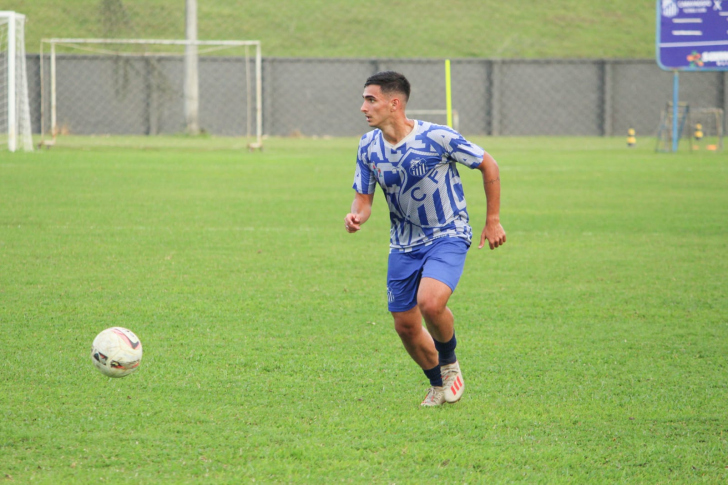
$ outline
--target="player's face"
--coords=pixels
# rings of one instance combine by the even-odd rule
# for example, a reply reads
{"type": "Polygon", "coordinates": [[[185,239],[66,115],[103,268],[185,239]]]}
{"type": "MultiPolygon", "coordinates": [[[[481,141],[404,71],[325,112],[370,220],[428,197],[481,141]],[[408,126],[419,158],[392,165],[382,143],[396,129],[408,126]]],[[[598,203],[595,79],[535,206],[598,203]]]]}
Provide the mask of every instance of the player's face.
{"type": "Polygon", "coordinates": [[[376,128],[381,128],[387,121],[391,113],[391,103],[390,97],[383,94],[379,85],[370,85],[365,87],[363,94],[364,101],[360,109],[365,115],[369,126],[376,128]]]}

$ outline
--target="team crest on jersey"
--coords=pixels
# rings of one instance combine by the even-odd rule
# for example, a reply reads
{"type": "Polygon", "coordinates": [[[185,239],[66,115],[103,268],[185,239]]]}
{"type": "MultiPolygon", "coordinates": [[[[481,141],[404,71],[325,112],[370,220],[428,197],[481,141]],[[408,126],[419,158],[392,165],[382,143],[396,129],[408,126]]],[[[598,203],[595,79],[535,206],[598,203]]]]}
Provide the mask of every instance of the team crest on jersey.
{"type": "Polygon", "coordinates": [[[427,172],[427,167],[425,159],[415,159],[410,163],[409,171],[413,176],[420,177],[424,176],[427,172]]]}

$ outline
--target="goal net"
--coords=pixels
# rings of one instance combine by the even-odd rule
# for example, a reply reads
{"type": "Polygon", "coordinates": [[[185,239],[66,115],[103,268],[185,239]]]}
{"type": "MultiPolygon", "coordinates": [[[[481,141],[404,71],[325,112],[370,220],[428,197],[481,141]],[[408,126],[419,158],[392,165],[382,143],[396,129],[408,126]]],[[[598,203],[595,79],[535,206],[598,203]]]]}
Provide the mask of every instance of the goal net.
{"type": "Polygon", "coordinates": [[[678,119],[674,119],[672,103],[668,102],[661,115],[661,120],[658,129],[656,151],[672,151],[673,141],[673,133],[677,132],[677,141],[684,140],[688,143],[689,151],[704,149],[711,151],[722,151],[725,131],[725,120],[724,111],[719,108],[700,108],[694,109],[686,103],[678,103],[678,119]]]}
{"type": "Polygon", "coordinates": [[[679,144],[680,139],[684,137],[689,137],[686,130],[689,107],[686,103],[678,103],[677,118],[675,116],[672,103],[668,102],[661,113],[660,122],[657,132],[657,137],[656,152],[666,152],[671,151],[673,146],[679,144]]]}
{"type": "Polygon", "coordinates": [[[721,151],[723,148],[723,139],[725,131],[724,122],[725,119],[723,110],[719,108],[700,108],[690,111],[689,118],[691,126],[691,132],[693,139],[693,147],[699,149],[705,149],[713,151],[721,151]]]}
{"type": "Polygon", "coordinates": [[[25,16],[14,12],[0,11],[0,146],[4,146],[11,151],[21,150],[32,151],[33,147],[30,116],[24,37],[25,16]]]}
{"type": "Polygon", "coordinates": [[[197,117],[191,122],[199,133],[220,136],[251,137],[260,145],[262,134],[262,93],[261,46],[259,41],[208,41],[121,39],[44,39],[41,43],[41,131],[44,144],[52,144],[68,135],[146,135],[181,134],[190,132],[190,112],[197,117]],[[191,64],[190,47],[194,50],[191,64]]]}

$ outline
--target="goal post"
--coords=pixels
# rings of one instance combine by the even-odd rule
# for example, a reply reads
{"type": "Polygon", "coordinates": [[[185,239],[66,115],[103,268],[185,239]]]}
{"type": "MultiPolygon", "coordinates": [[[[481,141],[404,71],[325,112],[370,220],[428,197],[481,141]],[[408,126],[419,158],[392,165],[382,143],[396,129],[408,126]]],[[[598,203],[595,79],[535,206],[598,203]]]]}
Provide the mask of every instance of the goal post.
{"type": "Polygon", "coordinates": [[[0,11],[0,145],[6,145],[8,150],[13,152],[20,148],[26,151],[32,151],[33,147],[30,114],[24,40],[25,15],[10,11],[0,11]]]}
{"type": "Polygon", "coordinates": [[[190,45],[196,47],[199,55],[200,111],[200,130],[211,135],[254,137],[253,147],[262,146],[262,66],[261,43],[256,40],[186,40],[51,38],[41,40],[41,134],[45,145],[54,145],[59,135],[133,135],[180,134],[186,132],[184,71],[185,52],[190,45]],[[250,49],[254,51],[251,70],[250,49]]]}

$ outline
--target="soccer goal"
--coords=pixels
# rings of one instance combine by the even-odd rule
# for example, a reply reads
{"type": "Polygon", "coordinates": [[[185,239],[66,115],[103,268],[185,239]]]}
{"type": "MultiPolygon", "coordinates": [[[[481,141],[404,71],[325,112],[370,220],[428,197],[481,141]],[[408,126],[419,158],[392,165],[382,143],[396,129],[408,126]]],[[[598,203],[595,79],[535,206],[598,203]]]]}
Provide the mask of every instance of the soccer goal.
{"type": "Polygon", "coordinates": [[[657,130],[657,142],[655,152],[667,152],[672,151],[672,147],[677,145],[682,138],[690,139],[689,126],[690,106],[686,103],[678,103],[677,115],[677,119],[674,119],[673,103],[667,102],[665,108],[661,111],[660,123],[657,130]],[[672,140],[676,136],[674,144],[672,140]]]}
{"type": "Polygon", "coordinates": [[[9,151],[15,151],[20,148],[31,152],[33,147],[29,103],[24,37],[25,16],[11,11],[0,11],[0,145],[6,146],[9,151]]]}
{"type": "Polygon", "coordinates": [[[693,141],[693,147],[699,149],[705,149],[711,151],[722,151],[723,147],[723,139],[725,131],[724,123],[725,119],[723,110],[719,108],[699,108],[690,111],[689,120],[691,126],[693,141]]]}
{"type": "Polygon", "coordinates": [[[198,118],[195,122],[202,134],[255,138],[248,146],[262,146],[262,63],[260,42],[231,40],[213,41],[128,39],[70,39],[54,38],[41,41],[41,124],[42,144],[51,145],[66,135],[154,135],[187,133],[189,107],[192,96],[198,118]],[[188,64],[190,45],[195,48],[196,71],[193,95],[189,89],[188,64]]]}
{"type": "Polygon", "coordinates": [[[725,131],[725,122],[724,111],[719,108],[702,108],[692,109],[688,103],[678,103],[678,119],[673,121],[673,114],[672,103],[668,102],[661,115],[661,120],[658,129],[656,151],[661,152],[672,151],[673,141],[673,123],[677,123],[678,142],[682,139],[687,140],[690,151],[704,149],[711,151],[722,151],[725,131]]]}

